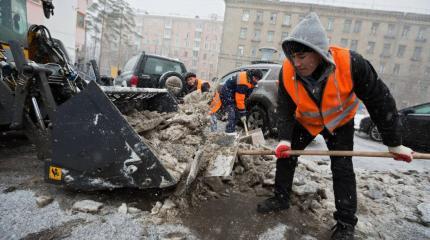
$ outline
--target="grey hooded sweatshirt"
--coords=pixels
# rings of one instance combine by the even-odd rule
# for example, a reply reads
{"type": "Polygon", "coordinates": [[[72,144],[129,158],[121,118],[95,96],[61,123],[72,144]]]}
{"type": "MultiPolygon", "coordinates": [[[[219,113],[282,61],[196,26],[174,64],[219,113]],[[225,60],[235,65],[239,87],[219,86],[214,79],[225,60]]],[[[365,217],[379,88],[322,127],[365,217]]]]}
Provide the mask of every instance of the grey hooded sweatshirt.
{"type": "MultiPolygon", "coordinates": [[[[366,107],[372,119],[375,123],[381,133],[383,139],[383,143],[388,146],[397,146],[402,144],[401,133],[401,126],[395,102],[389,90],[379,77],[371,64],[359,54],[350,50],[351,60],[351,70],[354,86],[353,90],[366,107]]],[[[309,94],[318,106],[321,106],[321,100],[327,78],[336,68],[335,63],[329,51],[328,39],[325,31],[316,13],[310,13],[294,28],[290,36],[283,41],[282,47],[287,58],[291,60],[291,54],[290,43],[297,42],[309,47],[319,54],[323,57],[323,61],[317,68],[311,76],[306,78],[296,73],[296,79],[302,82],[309,94]]],[[[282,68],[279,75],[278,104],[277,110],[278,116],[277,126],[279,139],[291,141],[294,125],[299,123],[294,119],[294,114],[297,107],[294,102],[285,89],[282,76],[283,69],[282,68]]]]}

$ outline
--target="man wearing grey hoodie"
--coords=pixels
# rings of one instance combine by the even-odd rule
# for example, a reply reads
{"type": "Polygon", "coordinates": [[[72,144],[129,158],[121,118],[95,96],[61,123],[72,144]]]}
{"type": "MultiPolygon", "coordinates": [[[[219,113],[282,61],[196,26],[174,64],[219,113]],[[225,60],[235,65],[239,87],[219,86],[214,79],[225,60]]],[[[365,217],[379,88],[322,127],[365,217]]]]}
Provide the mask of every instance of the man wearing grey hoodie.
{"type": "MultiPolygon", "coordinates": [[[[344,48],[328,45],[328,39],[319,19],[315,13],[310,13],[295,27],[290,36],[281,44],[287,57],[280,72],[279,78],[278,101],[278,132],[280,141],[275,150],[277,158],[274,196],[259,204],[257,208],[258,212],[265,213],[288,209],[294,174],[297,163],[297,156],[289,156],[288,150],[303,150],[319,133],[323,136],[329,150],[353,150],[354,118],[360,100],[364,103],[383,138],[383,143],[387,145],[395,160],[410,162],[413,158],[413,151],[402,145],[401,126],[394,99],[386,86],[380,79],[370,63],[357,53],[344,48]]],[[[354,228],[357,222],[356,212],[357,208],[356,181],[351,157],[331,157],[331,165],[336,211],[333,218],[337,221],[331,239],[354,239],[354,228]]]]}

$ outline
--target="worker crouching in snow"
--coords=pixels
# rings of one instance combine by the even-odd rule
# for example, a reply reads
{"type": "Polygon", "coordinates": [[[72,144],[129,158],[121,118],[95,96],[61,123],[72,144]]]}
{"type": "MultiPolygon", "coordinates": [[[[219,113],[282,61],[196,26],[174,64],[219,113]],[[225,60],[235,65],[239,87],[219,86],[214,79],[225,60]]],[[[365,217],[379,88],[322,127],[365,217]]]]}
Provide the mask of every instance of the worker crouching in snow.
{"type": "Polygon", "coordinates": [[[249,70],[240,72],[226,81],[219,92],[216,92],[211,104],[211,112],[212,130],[216,130],[216,119],[215,115],[220,109],[228,114],[228,121],[225,132],[231,134],[235,134],[236,130],[236,122],[239,117],[242,121],[242,122],[246,121],[246,108],[245,103],[247,99],[251,94],[258,82],[262,77],[262,72],[257,69],[251,69],[249,70]]]}
{"type": "MultiPolygon", "coordinates": [[[[377,126],[383,138],[383,142],[396,160],[410,162],[413,157],[413,151],[402,145],[401,126],[394,99],[369,62],[356,52],[335,46],[328,46],[328,39],[319,19],[315,13],[311,13],[302,20],[295,28],[290,36],[281,44],[287,57],[283,64],[279,78],[278,101],[278,132],[280,141],[275,150],[277,157],[274,196],[259,204],[257,208],[258,212],[265,213],[288,209],[294,174],[297,163],[297,156],[289,156],[288,150],[303,150],[319,133],[324,137],[329,150],[353,150],[354,118],[360,98],[368,110],[372,119],[377,126]]],[[[336,211],[333,216],[337,222],[331,239],[353,239],[355,226],[357,222],[356,212],[357,208],[356,181],[351,157],[331,157],[331,165],[336,211]]]]}
{"type": "Polygon", "coordinates": [[[210,88],[210,84],[206,81],[200,80],[202,79],[197,79],[196,74],[192,72],[188,72],[184,74],[184,79],[186,83],[184,89],[184,94],[186,95],[192,92],[197,91],[201,93],[204,92],[208,92],[210,88]]]}

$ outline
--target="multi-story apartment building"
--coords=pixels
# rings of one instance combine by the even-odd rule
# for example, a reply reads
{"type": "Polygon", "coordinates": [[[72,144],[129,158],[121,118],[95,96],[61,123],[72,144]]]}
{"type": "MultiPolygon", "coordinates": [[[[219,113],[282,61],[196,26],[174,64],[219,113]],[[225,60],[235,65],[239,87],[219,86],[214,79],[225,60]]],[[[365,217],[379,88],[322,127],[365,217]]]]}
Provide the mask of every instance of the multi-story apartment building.
{"type": "Polygon", "coordinates": [[[270,47],[279,51],[273,56],[272,61],[281,63],[285,57],[282,51],[281,43],[288,35],[297,23],[308,13],[312,11],[317,13],[326,29],[330,43],[349,48],[358,52],[371,62],[377,72],[391,90],[400,107],[430,101],[430,15],[410,13],[340,7],[279,1],[257,0],[225,0],[226,7],[223,30],[221,50],[219,58],[218,76],[222,75],[233,68],[261,58],[260,47],[270,47]]]}
{"type": "Polygon", "coordinates": [[[213,15],[210,19],[203,19],[196,16],[195,18],[189,18],[173,16],[165,16],[151,15],[140,12],[136,14],[136,24],[142,36],[142,40],[139,48],[148,53],[161,55],[181,60],[186,66],[188,70],[196,73],[199,78],[210,80],[216,76],[221,39],[223,21],[217,19],[217,15],[213,15]]]}

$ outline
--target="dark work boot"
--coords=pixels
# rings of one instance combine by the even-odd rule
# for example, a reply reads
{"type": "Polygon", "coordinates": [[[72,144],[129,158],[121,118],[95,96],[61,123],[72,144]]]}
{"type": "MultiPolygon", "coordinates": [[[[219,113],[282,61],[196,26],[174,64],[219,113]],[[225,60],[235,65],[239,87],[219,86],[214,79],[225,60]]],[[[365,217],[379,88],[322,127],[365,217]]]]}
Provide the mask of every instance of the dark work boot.
{"type": "Polygon", "coordinates": [[[332,240],[353,240],[354,238],[354,229],[355,227],[353,225],[341,222],[338,221],[336,225],[331,229],[334,230],[331,237],[332,240]]]}
{"type": "Polygon", "coordinates": [[[279,212],[277,211],[285,210],[289,208],[289,204],[288,200],[285,200],[279,197],[275,196],[265,200],[257,205],[257,212],[262,213],[279,212]]]}

